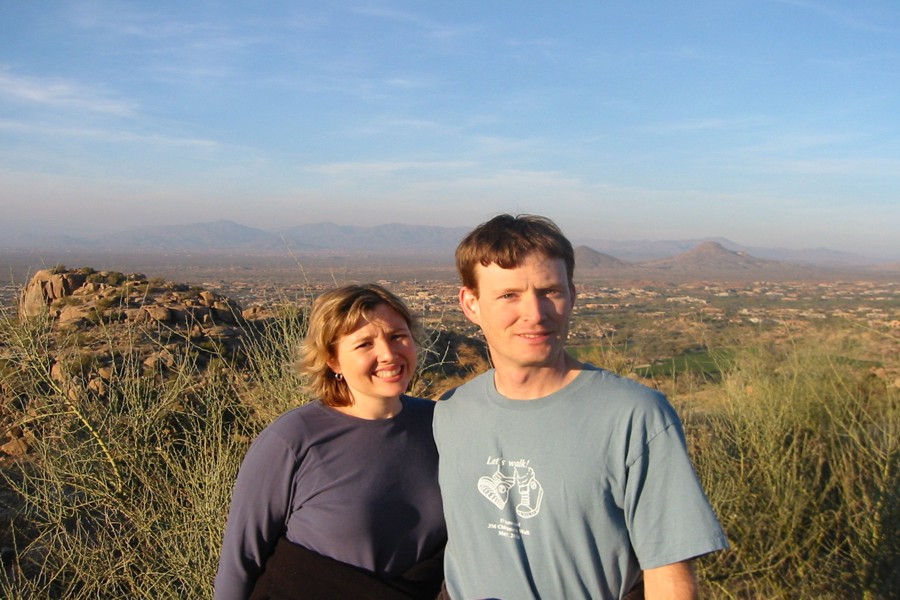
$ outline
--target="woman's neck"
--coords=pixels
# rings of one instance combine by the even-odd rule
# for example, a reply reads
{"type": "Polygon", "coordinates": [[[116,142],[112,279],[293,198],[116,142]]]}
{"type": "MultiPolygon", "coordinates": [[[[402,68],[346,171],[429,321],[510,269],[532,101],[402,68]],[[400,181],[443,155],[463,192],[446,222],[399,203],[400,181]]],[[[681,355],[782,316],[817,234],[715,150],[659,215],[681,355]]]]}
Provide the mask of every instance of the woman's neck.
{"type": "Polygon", "coordinates": [[[401,412],[403,407],[402,402],[399,397],[387,399],[364,399],[360,401],[355,400],[352,405],[346,406],[335,407],[335,409],[345,414],[358,418],[369,420],[373,420],[386,419],[394,417],[401,412]]]}

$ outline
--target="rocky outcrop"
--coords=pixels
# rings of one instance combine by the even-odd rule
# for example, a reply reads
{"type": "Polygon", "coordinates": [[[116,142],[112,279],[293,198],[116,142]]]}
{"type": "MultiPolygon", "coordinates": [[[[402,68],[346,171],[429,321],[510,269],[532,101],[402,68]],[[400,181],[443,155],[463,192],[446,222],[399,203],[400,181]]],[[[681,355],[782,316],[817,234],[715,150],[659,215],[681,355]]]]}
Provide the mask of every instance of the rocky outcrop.
{"type": "MultiPolygon", "coordinates": [[[[46,366],[50,385],[62,390],[73,403],[83,394],[105,397],[113,380],[126,369],[138,370],[141,376],[165,379],[177,371],[180,364],[190,365],[198,377],[203,377],[212,359],[228,360],[239,368],[244,357],[243,345],[268,315],[256,309],[246,319],[240,306],[228,297],[209,290],[147,277],[142,274],[127,274],[111,271],[99,272],[89,268],[73,269],[59,268],[37,271],[19,295],[18,316],[23,320],[46,320],[46,337],[41,343],[48,356],[39,358],[46,366]]],[[[0,455],[15,456],[27,453],[30,443],[27,430],[5,423],[5,407],[10,402],[28,403],[28,392],[17,389],[16,378],[11,366],[22,363],[20,359],[6,356],[0,347],[0,366],[6,365],[7,373],[0,381],[0,431],[5,431],[5,439],[0,439],[0,455]]]]}
{"type": "Polygon", "coordinates": [[[144,274],[125,274],[110,271],[98,272],[88,268],[69,270],[62,268],[38,271],[24,288],[19,303],[19,316],[24,319],[48,316],[60,327],[87,327],[101,323],[128,322],[140,323],[147,322],[180,326],[214,327],[220,325],[236,325],[244,320],[240,306],[226,297],[207,290],[155,279],[150,281],[144,274]]]}
{"type": "MultiPolygon", "coordinates": [[[[287,320],[296,321],[289,329],[302,326],[304,315],[301,307],[255,306],[245,310],[230,298],[207,289],[147,277],[143,274],[60,268],[37,272],[20,293],[19,316],[35,343],[24,351],[35,355],[15,356],[16,348],[0,346],[0,430],[0,457],[26,454],[30,444],[28,427],[18,427],[6,407],[28,407],[35,397],[60,394],[74,406],[87,399],[102,404],[113,401],[124,382],[137,379],[151,387],[172,381],[184,385],[183,376],[201,378],[222,376],[223,367],[246,383],[252,376],[248,357],[271,341],[268,337],[281,331],[287,320]]],[[[432,398],[489,367],[485,343],[446,331],[431,331],[424,343],[417,381],[412,392],[432,398]]]]}
{"type": "Polygon", "coordinates": [[[52,303],[64,297],[72,295],[74,291],[82,287],[87,277],[87,273],[83,271],[66,271],[58,269],[37,271],[24,290],[20,306],[20,313],[26,317],[33,317],[43,314],[52,303]]]}

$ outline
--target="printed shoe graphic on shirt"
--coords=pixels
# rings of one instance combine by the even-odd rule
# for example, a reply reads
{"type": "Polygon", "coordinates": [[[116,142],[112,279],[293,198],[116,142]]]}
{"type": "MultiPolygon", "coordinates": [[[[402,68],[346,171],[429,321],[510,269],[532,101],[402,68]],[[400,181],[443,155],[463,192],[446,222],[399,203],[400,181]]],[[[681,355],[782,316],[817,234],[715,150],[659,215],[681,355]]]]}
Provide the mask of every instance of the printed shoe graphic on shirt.
{"type": "Polygon", "coordinates": [[[520,501],[516,508],[517,515],[522,518],[531,518],[539,513],[543,494],[543,489],[540,482],[536,479],[533,468],[529,467],[525,473],[521,475],[518,467],[515,472],[516,486],[519,495],[520,501]]]}
{"type": "Polygon", "coordinates": [[[478,481],[477,488],[482,495],[494,504],[497,508],[502,509],[506,506],[508,500],[509,490],[516,481],[514,477],[503,475],[498,469],[491,477],[483,476],[478,481]]]}

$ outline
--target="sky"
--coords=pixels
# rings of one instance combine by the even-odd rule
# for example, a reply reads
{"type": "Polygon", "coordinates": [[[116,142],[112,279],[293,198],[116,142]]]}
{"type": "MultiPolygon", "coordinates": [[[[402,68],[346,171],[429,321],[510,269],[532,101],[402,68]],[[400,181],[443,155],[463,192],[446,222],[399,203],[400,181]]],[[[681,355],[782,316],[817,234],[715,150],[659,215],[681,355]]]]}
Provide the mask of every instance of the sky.
{"type": "Polygon", "coordinates": [[[323,220],[345,225],[410,224],[472,227],[500,212],[543,214],[555,220],[572,239],[673,240],[720,237],[748,246],[835,249],[900,260],[900,4],[896,0],[488,1],[358,0],[244,2],[199,0],[27,2],[0,1],[0,236],[25,232],[90,236],[148,225],[196,223],[226,219],[270,231],[323,220]]]}

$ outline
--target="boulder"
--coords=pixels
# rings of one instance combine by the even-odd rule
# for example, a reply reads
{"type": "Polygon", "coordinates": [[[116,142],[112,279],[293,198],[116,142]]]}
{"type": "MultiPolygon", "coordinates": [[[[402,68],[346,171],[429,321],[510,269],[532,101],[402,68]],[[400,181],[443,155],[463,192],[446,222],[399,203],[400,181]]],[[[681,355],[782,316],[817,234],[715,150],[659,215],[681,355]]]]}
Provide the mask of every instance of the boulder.
{"type": "Polygon", "coordinates": [[[156,322],[165,323],[172,321],[173,319],[172,311],[168,307],[157,305],[152,305],[150,306],[144,306],[143,309],[150,318],[156,322]]]}

